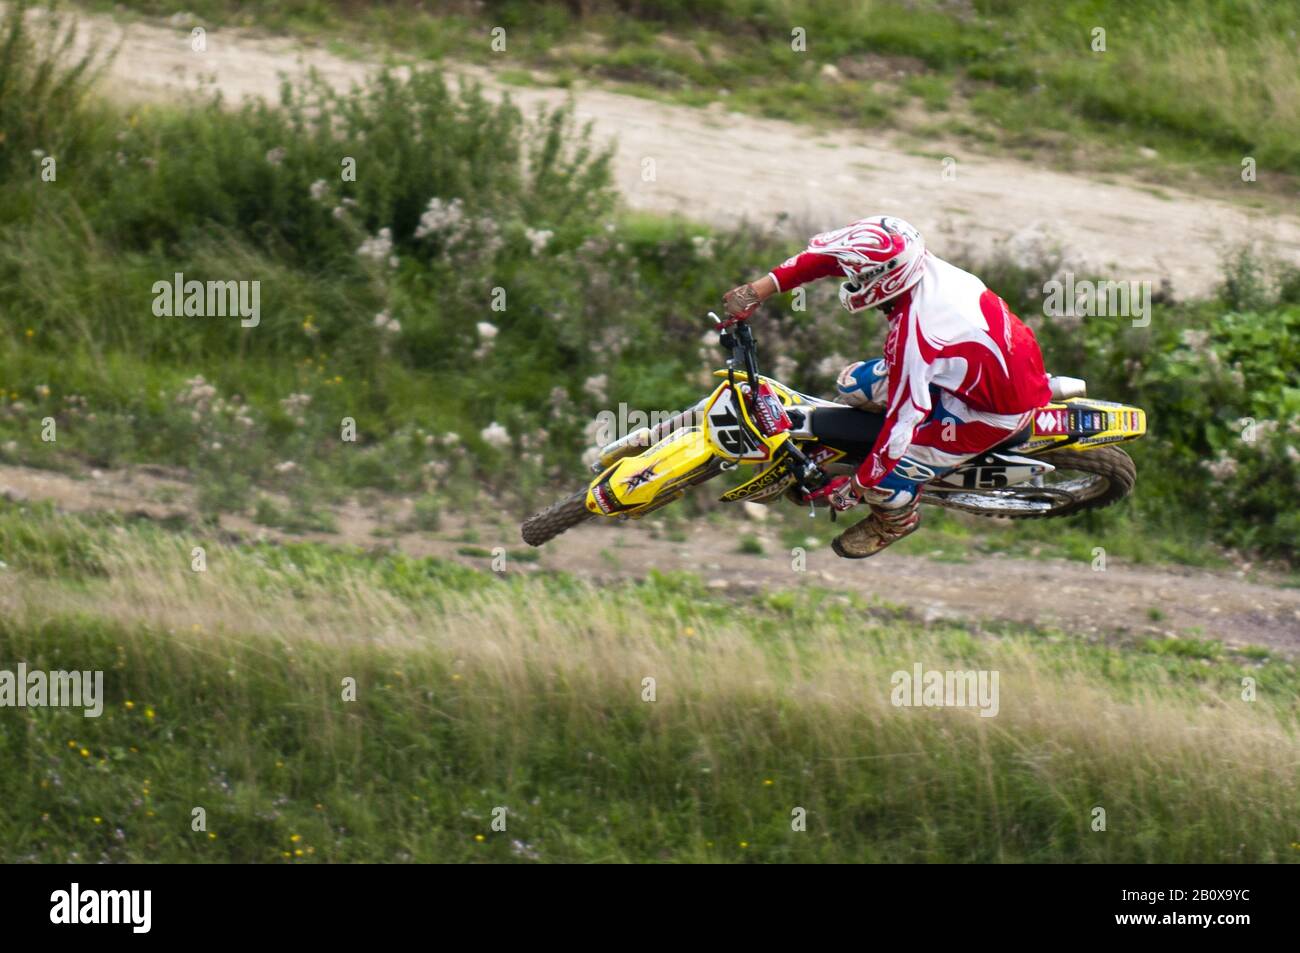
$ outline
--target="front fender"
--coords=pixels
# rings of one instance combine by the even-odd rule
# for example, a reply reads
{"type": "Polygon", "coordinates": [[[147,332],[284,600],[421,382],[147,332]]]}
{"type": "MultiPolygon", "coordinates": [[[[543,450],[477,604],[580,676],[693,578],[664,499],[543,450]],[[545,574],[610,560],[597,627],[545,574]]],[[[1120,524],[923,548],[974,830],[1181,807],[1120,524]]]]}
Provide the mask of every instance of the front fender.
{"type": "Polygon", "coordinates": [[[679,489],[716,455],[701,429],[693,427],[676,431],[639,455],[622,458],[591,482],[586,497],[586,507],[591,513],[601,516],[637,516],[679,489]]]}

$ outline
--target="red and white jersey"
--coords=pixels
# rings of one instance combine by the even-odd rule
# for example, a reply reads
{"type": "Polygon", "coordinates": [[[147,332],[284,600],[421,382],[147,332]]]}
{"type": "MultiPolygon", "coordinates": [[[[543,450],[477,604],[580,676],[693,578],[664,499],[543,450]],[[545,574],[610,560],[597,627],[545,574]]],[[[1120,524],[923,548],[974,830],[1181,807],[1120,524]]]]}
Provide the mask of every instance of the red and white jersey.
{"type": "MultiPolygon", "coordinates": [[[[888,303],[890,327],[884,351],[888,375],[885,425],[857,477],[863,486],[876,486],[894,467],[910,446],[915,430],[932,411],[931,385],[956,395],[989,426],[1018,430],[1025,413],[1050,402],[1052,396],[1035,336],[979,278],[928,253],[921,278],[913,287],[888,303]]],[[[854,269],[834,256],[809,251],[788,260],[771,273],[783,291],[809,280],[839,273],[851,275],[854,269]]]]}

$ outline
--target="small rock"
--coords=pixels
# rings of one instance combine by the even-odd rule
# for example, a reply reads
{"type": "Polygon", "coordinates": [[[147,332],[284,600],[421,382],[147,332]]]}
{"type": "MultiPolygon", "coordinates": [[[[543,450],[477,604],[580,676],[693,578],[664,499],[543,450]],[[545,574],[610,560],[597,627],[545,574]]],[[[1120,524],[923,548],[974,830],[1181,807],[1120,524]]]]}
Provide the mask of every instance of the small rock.
{"type": "Polygon", "coordinates": [[[1151,159],[1158,157],[1159,153],[1153,148],[1143,146],[1137,149],[1138,154],[1144,158],[1151,159]]]}
{"type": "Polygon", "coordinates": [[[834,64],[828,63],[824,63],[820,70],[820,76],[823,80],[834,83],[842,82],[844,78],[842,73],[834,64]]]}
{"type": "Polygon", "coordinates": [[[743,512],[748,519],[757,522],[765,522],[768,518],[768,508],[762,504],[751,501],[743,501],[742,506],[743,512]]]}

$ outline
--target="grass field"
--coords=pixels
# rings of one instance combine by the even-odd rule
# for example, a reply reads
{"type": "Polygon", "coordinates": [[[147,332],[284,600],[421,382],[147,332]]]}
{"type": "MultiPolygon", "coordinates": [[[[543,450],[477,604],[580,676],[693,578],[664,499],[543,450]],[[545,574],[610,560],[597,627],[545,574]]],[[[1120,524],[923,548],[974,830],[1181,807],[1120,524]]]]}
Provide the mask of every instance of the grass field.
{"type": "Polygon", "coordinates": [[[150,526],[0,507],[0,659],[25,659],[30,669],[103,669],[107,696],[102,718],[84,718],[79,709],[11,710],[0,724],[0,861],[362,861],[1278,861],[1298,858],[1296,667],[1255,653],[1235,656],[1213,643],[1165,642],[1119,650],[1053,630],[1005,629],[976,637],[958,624],[924,625],[897,609],[809,589],[738,602],[685,575],[598,589],[569,577],[485,573],[433,561],[319,546],[238,547],[150,526]],[[919,663],[929,670],[997,670],[1001,694],[997,714],[891,705],[891,675],[919,663]],[[192,572],[193,546],[206,546],[206,572],[192,572]],[[1243,701],[1243,677],[1257,681],[1257,700],[1243,701]],[[206,830],[192,830],[193,808],[206,810],[206,830]],[[1106,830],[1093,831],[1094,808],[1105,809],[1106,830]],[[806,830],[792,829],[797,807],[806,810],[806,830]],[[344,701],[345,679],[355,679],[356,701],[344,701]],[[505,830],[492,829],[496,808],[505,808],[505,830]]]}

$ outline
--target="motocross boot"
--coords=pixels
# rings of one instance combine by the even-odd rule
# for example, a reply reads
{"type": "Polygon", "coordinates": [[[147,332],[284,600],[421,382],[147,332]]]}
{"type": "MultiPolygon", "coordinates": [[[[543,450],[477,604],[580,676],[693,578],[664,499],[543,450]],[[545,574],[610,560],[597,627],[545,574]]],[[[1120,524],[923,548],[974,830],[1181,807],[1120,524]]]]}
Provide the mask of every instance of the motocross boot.
{"type": "Polygon", "coordinates": [[[871,514],[833,539],[832,548],[836,554],[844,558],[857,559],[870,557],[915,531],[919,524],[919,514],[917,505],[914,501],[910,506],[888,509],[871,505],[871,514]]]}

